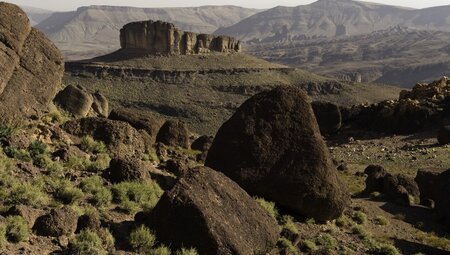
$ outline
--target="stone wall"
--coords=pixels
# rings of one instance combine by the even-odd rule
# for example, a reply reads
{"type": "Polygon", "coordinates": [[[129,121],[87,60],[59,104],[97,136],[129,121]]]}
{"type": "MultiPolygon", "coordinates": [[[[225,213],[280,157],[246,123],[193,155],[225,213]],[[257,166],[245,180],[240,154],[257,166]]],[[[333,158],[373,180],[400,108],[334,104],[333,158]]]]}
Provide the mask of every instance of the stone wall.
{"type": "Polygon", "coordinates": [[[155,54],[179,54],[183,55],[198,54],[202,54],[212,52],[241,52],[241,42],[232,37],[222,36],[218,36],[207,34],[199,34],[191,32],[186,32],[179,29],[170,23],[159,21],[150,21],[133,22],[126,25],[120,30],[120,40],[122,49],[140,49],[155,54]]]}

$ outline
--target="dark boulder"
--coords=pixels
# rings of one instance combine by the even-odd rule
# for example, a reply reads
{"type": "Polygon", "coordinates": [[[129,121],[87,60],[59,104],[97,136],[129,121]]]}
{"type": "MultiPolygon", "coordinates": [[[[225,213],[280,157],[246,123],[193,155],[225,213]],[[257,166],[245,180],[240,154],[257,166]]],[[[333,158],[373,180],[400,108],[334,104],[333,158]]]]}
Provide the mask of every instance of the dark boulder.
{"type": "Polygon", "coordinates": [[[149,174],[145,166],[141,160],[137,158],[115,158],[110,161],[110,166],[104,173],[104,178],[108,180],[113,183],[119,183],[125,181],[131,181],[144,180],[149,179],[149,174]]]}
{"type": "Polygon", "coordinates": [[[155,230],[158,240],[175,248],[186,247],[195,247],[200,254],[267,254],[276,244],[280,231],[275,219],[273,218],[251,197],[234,182],[221,173],[205,167],[192,169],[169,191],[165,193],[145,221],[155,230]]]}
{"type": "Polygon", "coordinates": [[[316,101],[312,103],[312,107],[321,131],[322,135],[327,135],[335,133],[341,128],[342,122],[342,117],[341,112],[339,106],[332,103],[326,102],[316,101]]]}
{"type": "Polygon", "coordinates": [[[214,137],[212,136],[203,135],[196,139],[191,145],[191,149],[204,152],[204,151],[208,151],[214,139],[214,137]]]}
{"type": "Polygon", "coordinates": [[[115,121],[102,118],[90,117],[70,121],[64,124],[63,127],[68,133],[79,137],[87,135],[92,136],[95,140],[103,141],[114,158],[115,157],[124,158],[128,156],[140,156],[145,152],[147,147],[141,134],[135,129],[127,123],[122,121],[115,121]]]}
{"type": "Polygon", "coordinates": [[[450,184],[450,169],[449,169],[439,175],[437,185],[435,186],[438,193],[435,199],[435,209],[439,220],[446,226],[447,232],[450,232],[450,188],[449,190],[450,184]]]}
{"type": "Polygon", "coordinates": [[[93,112],[97,114],[100,118],[101,117],[107,118],[109,114],[109,103],[107,99],[104,95],[97,91],[98,92],[96,92],[92,94],[93,100],[92,108],[93,112]]]}
{"type": "Polygon", "coordinates": [[[172,146],[176,147],[189,148],[189,132],[184,122],[180,121],[169,120],[165,122],[163,126],[160,129],[156,137],[156,142],[166,144],[164,145],[172,146]]]}
{"type": "Polygon", "coordinates": [[[443,145],[450,144],[450,126],[444,126],[440,128],[438,132],[437,139],[440,145],[443,145]]]}
{"type": "Polygon", "coordinates": [[[139,130],[145,130],[149,134],[151,138],[151,142],[154,143],[158,132],[163,124],[163,121],[159,118],[153,115],[146,112],[135,110],[124,108],[116,108],[111,111],[108,118],[112,120],[118,120],[128,122],[130,125],[139,130]]]}
{"type": "Polygon", "coordinates": [[[364,172],[367,176],[366,181],[365,180],[366,187],[364,191],[365,193],[369,194],[373,192],[382,192],[384,188],[383,187],[383,180],[384,178],[387,174],[386,170],[381,166],[377,165],[371,165],[366,168],[364,172]]]}
{"type": "Polygon", "coordinates": [[[420,191],[420,198],[421,204],[425,204],[426,200],[430,200],[435,201],[438,196],[440,191],[437,188],[439,177],[439,175],[444,171],[439,169],[434,169],[436,170],[419,170],[415,178],[415,182],[416,182],[420,191]]]}
{"type": "Polygon", "coordinates": [[[56,94],[61,88],[61,82],[64,71],[64,65],[62,55],[58,49],[43,33],[36,29],[32,28],[26,14],[18,6],[0,1],[0,105],[0,118],[4,122],[21,120],[36,115],[40,115],[55,108],[52,101],[56,94]]]}
{"type": "Polygon", "coordinates": [[[208,153],[205,165],[224,173],[251,194],[263,197],[297,213],[320,220],[328,220],[339,217],[349,201],[349,195],[345,186],[339,177],[336,169],[333,165],[329,152],[323,140],[316,120],[306,94],[301,90],[294,87],[278,87],[273,90],[255,95],[238,108],[234,115],[220,128],[208,153]]]}
{"type": "Polygon", "coordinates": [[[69,236],[75,232],[77,225],[78,218],[77,214],[74,210],[67,206],[59,209],[52,209],[49,213],[42,216],[37,219],[33,227],[33,229],[38,235],[45,236],[59,237],[62,236],[69,236]]]}

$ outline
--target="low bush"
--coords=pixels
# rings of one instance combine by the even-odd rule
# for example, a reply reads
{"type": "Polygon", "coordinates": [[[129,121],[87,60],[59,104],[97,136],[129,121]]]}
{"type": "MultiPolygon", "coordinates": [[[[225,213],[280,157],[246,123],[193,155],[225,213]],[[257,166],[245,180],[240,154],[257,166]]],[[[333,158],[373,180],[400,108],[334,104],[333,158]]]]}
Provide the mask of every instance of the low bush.
{"type": "Polygon", "coordinates": [[[379,244],[370,249],[370,253],[376,255],[399,255],[401,254],[396,247],[390,244],[379,244]]]}
{"type": "Polygon", "coordinates": [[[153,249],[148,253],[151,255],[171,255],[171,251],[168,247],[164,246],[160,246],[158,247],[153,249]]]}
{"type": "Polygon", "coordinates": [[[286,254],[298,255],[299,253],[298,249],[293,245],[291,241],[285,238],[280,238],[278,241],[277,246],[286,254]]]}
{"type": "Polygon", "coordinates": [[[0,248],[2,248],[6,245],[7,241],[6,234],[7,234],[7,230],[6,225],[2,224],[0,224],[0,248]]]}
{"type": "Polygon", "coordinates": [[[353,217],[352,217],[354,221],[358,224],[365,224],[367,222],[367,218],[366,214],[360,211],[356,211],[355,213],[354,211],[353,217]]]}
{"type": "Polygon", "coordinates": [[[159,200],[163,192],[162,190],[156,182],[149,180],[151,181],[137,181],[123,182],[113,185],[112,190],[114,201],[129,208],[131,204],[132,205],[142,209],[147,209],[149,210],[153,208],[159,200]]]}
{"type": "Polygon", "coordinates": [[[85,229],[80,231],[80,232],[70,244],[70,254],[77,255],[107,255],[108,253],[103,247],[101,239],[98,234],[93,231],[89,229],[85,229]]]}
{"type": "Polygon", "coordinates": [[[300,247],[301,251],[308,253],[310,253],[316,251],[318,249],[315,243],[316,242],[314,242],[310,240],[305,240],[301,242],[300,247]]]}
{"type": "Polygon", "coordinates": [[[48,204],[50,200],[47,194],[42,191],[41,187],[26,182],[24,183],[15,183],[11,188],[8,198],[8,202],[11,204],[20,204],[32,206],[36,208],[42,207],[48,204]]]}
{"type": "Polygon", "coordinates": [[[274,202],[270,202],[265,200],[262,198],[256,197],[255,199],[257,203],[269,213],[272,217],[276,219],[277,218],[279,214],[274,202]]]}
{"type": "Polygon", "coordinates": [[[26,221],[23,217],[19,216],[10,216],[6,218],[6,235],[7,239],[11,242],[16,243],[28,240],[29,236],[29,230],[28,225],[26,221]]]}
{"type": "Polygon", "coordinates": [[[383,216],[379,215],[374,219],[374,221],[376,225],[380,225],[385,226],[383,225],[388,225],[389,223],[388,219],[383,216]]]}
{"type": "Polygon", "coordinates": [[[104,153],[106,151],[106,147],[104,143],[103,142],[94,140],[94,138],[90,136],[83,136],[80,143],[80,148],[84,151],[90,153],[96,154],[100,153],[104,153]]]}
{"type": "Polygon", "coordinates": [[[129,238],[129,242],[134,251],[135,251],[141,254],[145,254],[150,253],[150,252],[155,245],[156,241],[156,237],[155,236],[148,228],[143,225],[139,226],[139,227],[132,231],[129,238]]]}
{"type": "Polygon", "coordinates": [[[194,248],[183,248],[181,249],[176,252],[176,255],[198,255],[198,253],[196,249],[194,248]]]}
{"type": "Polygon", "coordinates": [[[325,234],[316,238],[316,244],[322,246],[325,250],[330,251],[335,249],[337,244],[336,240],[330,235],[329,234],[325,234]]]}

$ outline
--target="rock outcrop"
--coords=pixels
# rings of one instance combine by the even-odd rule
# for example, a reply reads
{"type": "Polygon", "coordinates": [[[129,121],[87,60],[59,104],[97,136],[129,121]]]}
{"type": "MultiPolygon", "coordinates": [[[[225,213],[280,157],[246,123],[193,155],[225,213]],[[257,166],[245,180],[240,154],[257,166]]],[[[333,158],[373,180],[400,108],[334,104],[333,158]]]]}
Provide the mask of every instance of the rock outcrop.
{"type": "Polygon", "coordinates": [[[113,183],[118,183],[126,181],[137,181],[146,180],[150,178],[149,174],[145,167],[145,166],[141,160],[136,158],[115,158],[111,160],[109,168],[103,174],[104,178],[108,180],[113,183]]]}
{"type": "Polygon", "coordinates": [[[231,37],[225,36],[218,36],[207,34],[199,34],[191,32],[185,32],[177,28],[173,24],[165,22],[148,20],[150,21],[133,22],[126,25],[120,30],[120,41],[122,49],[143,50],[152,54],[181,54],[183,55],[198,54],[213,52],[241,52],[241,42],[231,37]]]}
{"type": "Polygon", "coordinates": [[[67,206],[57,209],[52,209],[50,213],[42,216],[37,219],[34,225],[33,230],[35,230],[38,235],[47,236],[57,237],[65,235],[69,236],[75,232],[77,225],[78,218],[77,214],[74,210],[67,206]]]}
{"type": "Polygon", "coordinates": [[[342,122],[342,115],[338,105],[332,103],[319,101],[312,102],[312,107],[321,131],[322,135],[326,135],[335,133],[341,128],[342,122]]]}
{"type": "Polygon", "coordinates": [[[219,130],[209,151],[205,165],[224,173],[251,194],[263,197],[300,214],[320,220],[329,220],[338,217],[349,202],[349,195],[333,164],[328,150],[323,140],[306,93],[294,87],[279,87],[271,91],[260,93],[247,100],[219,130]]]}
{"type": "Polygon", "coordinates": [[[179,180],[177,184],[169,191],[165,193],[150,214],[146,222],[156,233],[158,240],[170,245],[175,248],[186,247],[195,247],[200,254],[265,254],[275,247],[280,231],[275,219],[270,216],[259,204],[235,183],[224,175],[206,167],[201,167],[191,170],[179,180]]]}
{"type": "Polygon", "coordinates": [[[50,40],[47,39],[43,33],[31,27],[27,16],[20,8],[15,5],[3,2],[0,2],[0,94],[0,117],[4,120],[9,120],[28,117],[32,115],[37,115],[52,108],[52,101],[61,86],[61,81],[64,71],[63,59],[59,51],[50,40]]]}

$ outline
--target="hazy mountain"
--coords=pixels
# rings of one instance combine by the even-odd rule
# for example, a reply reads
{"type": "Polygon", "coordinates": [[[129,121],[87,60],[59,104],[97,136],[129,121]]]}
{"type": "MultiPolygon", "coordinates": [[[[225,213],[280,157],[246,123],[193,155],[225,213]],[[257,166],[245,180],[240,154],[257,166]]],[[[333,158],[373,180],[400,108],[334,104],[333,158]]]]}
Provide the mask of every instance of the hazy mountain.
{"type": "Polygon", "coordinates": [[[218,29],[215,33],[233,36],[246,41],[278,41],[316,37],[331,37],[345,35],[353,35],[364,34],[398,25],[409,27],[415,29],[439,30],[450,31],[450,5],[424,9],[413,9],[370,3],[347,0],[320,0],[311,4],[294,7],[276,7],[262,12],[245,19],[236,24],[226,28],[218,29]]]}
{"type": "Polygon", "coordinates": [[[21,7],[27,14],[30,20],[32,26],[34,26],[51,16],[51,13],[52,15],[53,11],[43,9],[27,6],[21,6],[21,7]]]}
{"type": "Polygon", "coordinates": [[[37,28],[41,30],[62,50],[66,57],[70,59],[91,57],[99,54],[113,51],[119,47],[119,31],[122,26],[133,21],[150,20],[161,20],[173,23],[182,30],[205,33],[210,33],[216,30],[220,27],[230,26],[260,11],[255,9],[249,9],[232,6],[209,6],[186,8],[144,8],[101,6],[90,6],[88,7],[80,7],[76,11],[55,13],[47,19],[40,23],[37,28]]]}
{"type": "Polygon", "coordinates": [[[275,62],[298,67],[320,74],[354,81],[358,76],[365,82],[376,82],[406,86],[413,86],[416,82],[436,80],[443,75],[450,75],[450,32],[440,31],[434,31],[414,30],[402,27],[395,27],[390,29],[373,32],[369,34],[323,39],[314,39],[291,42],[263,43],[247,47],[247,51],[256,56],[275,62]]]}

